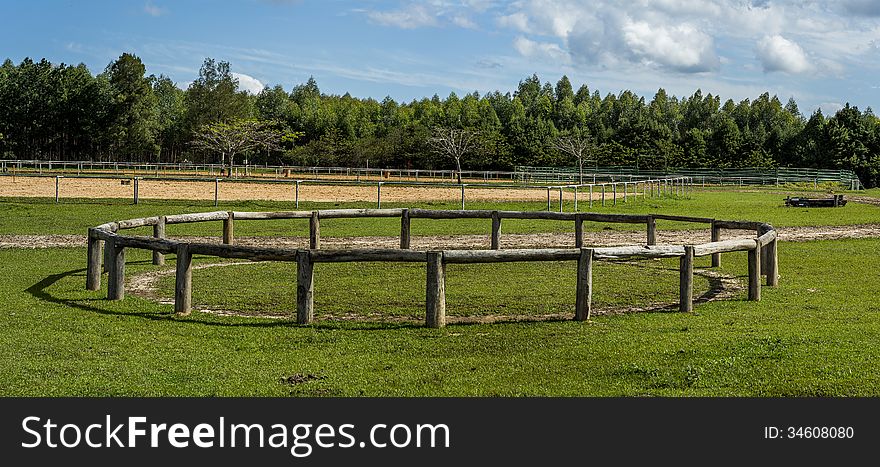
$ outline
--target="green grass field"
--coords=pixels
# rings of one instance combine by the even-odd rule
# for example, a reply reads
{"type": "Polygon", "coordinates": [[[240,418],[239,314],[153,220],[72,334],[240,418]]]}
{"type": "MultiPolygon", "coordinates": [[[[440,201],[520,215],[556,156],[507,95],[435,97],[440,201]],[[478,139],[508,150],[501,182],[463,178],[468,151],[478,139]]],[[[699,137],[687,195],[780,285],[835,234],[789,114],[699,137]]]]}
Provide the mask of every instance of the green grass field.
{"type": "MultiPolygon", "coordinates": [[[[877,265],[880,238],[779,244],[781,286],[763,289],[761,302],[748,302],[741,292],[731,299],[696,305],[693,315],[668,310],[594,317],[589,323],[564,320],[486,324],[453,324],[437,331],[395,318],[420,318],[424,296],[424,267],[408,265],[320,264],[316,272],[316,325],[298,327],[289,319],[217,316],[198,312],[184,318],[174,316],[171,307],[130,295],[120,302],[105,301],[106,291],[84,291],[85,248],[1,250],[0,394],[7,396],[215,396],[528,396],[535,395],[588,396],[880,396],[880,305],[875,298],[880,282],[877,265]],[[319,377],[299,384],[285,383],[285,377],[298,374],[319,377]],[[363,316],[363,320],[325,319],[344,315],[363,316]]],[[[448,266],[449,316],[570,313],[574,298],[574,263],[448,266]]],[[[880,223],[880,208],[853,203],[835,210],[781,208],[780,193],[696,192],[692,200],[664,200],[605,207],[606,212],[652,212],[768,221],[777,226],[880,223]]],[[[295,296],[295,265],[268,263],[197,270],[194,274],[194,302],[247,313],[288,314],[295,296]]],[[[133,207],[120,200],[61,204],[23,200],[0,201],[0,234],[83,233],[88,226],[115,219],[214,209],[210,204],[150,202],[133,207]]],[[[595,275],[595,306],[611,308],[676,301],[677,275],[674,262],[654,261],[641,264],[598,263],[595,275]]],[[[359,224],[343,220],[321,227],[324,235],[396,235],[396,223],[380,221],[359,224]]],[[[306,224],[258,222],[236,224],[236,235],[305,235],[306,224]]],[[[429,221],[414,225],[414,234],[487,233],[486,222],[447,224],[429,221]]],[[[746,253],[725,254],[720,271],[745,281],[746,253]]],[[[154,270],[147,252],[131,251],[127,256],[127,277],[154,270]]],[[[505,223],[505,232],[568,230],[564,223],[505,223]]],[[[169,227],[171,234],[219,235],[219,224],[169,227]]],[[[243,203],[220,206],[224,209],[290,209],[281,203],[243,203]]],[[[493,209],[543,208],[538,205],[493,205],[493,209]]],[[[698,277],[696,295],[708,288],[708,280],[698,277]]],[[[681,228],[676,223],[664,222],[658,228],[681,228]]],[[[169,281],[163,280],[159,290],[168,294],[169,281]]],[[[708,267],[708,259],[700,258],[696,268],[708,267]]]]}

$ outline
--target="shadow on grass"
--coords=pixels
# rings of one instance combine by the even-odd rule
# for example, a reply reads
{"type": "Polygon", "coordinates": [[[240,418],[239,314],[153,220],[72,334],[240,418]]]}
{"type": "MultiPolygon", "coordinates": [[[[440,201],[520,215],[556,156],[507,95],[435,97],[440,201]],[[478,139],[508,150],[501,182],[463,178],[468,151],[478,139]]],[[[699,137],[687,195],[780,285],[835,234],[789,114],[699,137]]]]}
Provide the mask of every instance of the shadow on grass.
{"type": "MultiPolygon", "coordinates": [[[[382,330],[422,327],[412,323],[404,323],[362,322],[341,324],[336,322],[319,322],[308,325],[299,325],[290,321],[264,322],[223,322],[203,319],[197,314],[181,317],[172,312],[147,312],[115,311],[89,305],[82,302],[106,302],[106,299],[96,298],[68,299],[52,295],[48,290],[58,282],[64,279],[75,276],[84,276],[86,269],[82,268],[51,275],[25,289],[26,293],[41,301],[65,306],[101,315],[135,317],[157,321],[170,321],[179,323],[226,327],[272,328],[277,327],[306,328],[322,330],[355,330],[359,331],[382,330]]],[[[149,263],[146,261],[129,264],[149,263]]]]}

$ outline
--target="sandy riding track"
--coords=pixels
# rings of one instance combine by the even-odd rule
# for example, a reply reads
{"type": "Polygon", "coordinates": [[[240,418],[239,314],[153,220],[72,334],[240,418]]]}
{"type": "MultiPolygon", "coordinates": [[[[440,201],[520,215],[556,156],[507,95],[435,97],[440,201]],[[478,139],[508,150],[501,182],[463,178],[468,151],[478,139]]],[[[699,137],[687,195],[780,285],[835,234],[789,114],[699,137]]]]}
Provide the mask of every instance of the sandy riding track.
{"type": "MultiPolygon", "coordinates": [[[[139,180],[139,199],[184,200],[214,200],[215,182],[207,181],[139,180]]],[[[266,201],[293,201],[295,197],[295,183],[247,182],[227,182],[221,181],[219,185],[219,201],[259,200],[266,201]]],[[[134,192],[133,184],[123,185],[120,179],[80,178],[62,178],[59,182],[59,198],[133,198],[134,192]]],[[[377,197],[377,184],[353,185],[317,185],[303,182],[299,189],[299,201],[318,202],[355,202],[364,201],[375,202],[377,197]]],[[[383,185],[381,189],[382,202],[459,201],[461,196],[459,187],[442,187],[383,185]]],[[[54,198],[56,178],[52,177],[20,177],[2,176],[0,180],[0,197],[35,197],[54,198]]],[[[543,188],[501,188],[467,187],[465,196],[467,201],[547,201],[547,190],[543,188]]],[[[564,192],[563,199],[569,201],[573,199],[573,192],[564,192]]],[[[581,201],[588,201],[588,192],[581,192],[578,196],[581,201]]],[[[558,203],[558,191],[553,190],[550,198],[558,203]]],[[[601,194],[597,189],[592,196],[596,200],[601,199],[601,194]]],[[[607,188],[606,199],[612,199],[611,188],[607,188]]],[[[622,198],[624,194],[618,193],[618,198],[622,198]]],[[[630,190],[629,196],[634,196],[630,190]]]]}

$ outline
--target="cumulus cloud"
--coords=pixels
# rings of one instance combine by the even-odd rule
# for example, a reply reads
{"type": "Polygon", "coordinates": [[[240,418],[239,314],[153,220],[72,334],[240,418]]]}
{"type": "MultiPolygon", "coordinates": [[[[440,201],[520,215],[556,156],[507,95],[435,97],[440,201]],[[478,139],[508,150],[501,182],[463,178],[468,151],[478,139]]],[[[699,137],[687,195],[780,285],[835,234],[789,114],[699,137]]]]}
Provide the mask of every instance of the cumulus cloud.
{"type": "Polygon", "coordinates": [[[518,36],[514,41],[513,45],[516,50],[522,55],[529,58],[543,59],[556,62],[569,62],[569,55],[557,44],[553,43],[533,41],[522,36],[518,36]]]}
{"type": "Polygon", "coordinates": [[[251,76],[244,74],[232,72],[231,75],[239,81],[239,89],[245,91],[254,95],[259,94],[263,90],[265,86],[262,82],[255,78],[251,76]]]}
{"type": "Polygon", "coordinates": [[[803,73],[812,70],[813,66],[804,51],[798,44],[779,35],[766,36],[759,41],[757,45],[757,57],[761,62],[765,72],[782,72],[794,74],[803,73]]]}
{"type": "Polygon", "coordinates": [[[717,69],[720,61],[715,53],[713,39],[706,33],[689,24],[684,24],[673,26],[653,25],[643,21],[631,21],[624,25],[622,32],[624,40],[631,52],[648,63],[654,63],[677,71],[690,72],[703,72],[717,69]]]}

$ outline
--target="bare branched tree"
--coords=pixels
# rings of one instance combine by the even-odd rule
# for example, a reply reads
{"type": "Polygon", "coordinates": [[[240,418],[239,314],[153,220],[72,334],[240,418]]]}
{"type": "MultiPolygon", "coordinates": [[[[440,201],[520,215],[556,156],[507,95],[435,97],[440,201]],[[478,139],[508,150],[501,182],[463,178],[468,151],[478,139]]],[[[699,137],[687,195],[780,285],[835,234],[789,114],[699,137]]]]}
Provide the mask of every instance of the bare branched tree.
{"type": "Polygon", "coordinates": [[[589,133],[575,132],[558,136],[555,141],[551,143],[553,148],[565,154],[577,159],[578,164],[579,184],[583,184],[583,163],[585,159],[590,153],[595,146],[595,142],[589,133]]]}
{"type": "Polygon", "coordinates": [[[253,120],[236,120],[231,122],[220,122],[203,125],[196,133],[191,144],[195,147],[219,153],[221,165],[226,165],[228,159],[228,176],[232,176],[235,156],[244,153],[258,149],[272,150],[280,148],[282,134],[274,128],[274,122],[253,120]]]}
{"type": "Polygon", "coordinates": [[[462,176],[461,161],[462,157],[475,149],[478,144],[478,132],[473,130],[438,127],[433,130],[432,135],[428,140],[429,145],[437,152],[443,155],[453,158],[456,164],[457,180],[460,185],[462,182],[462,176]]]}

